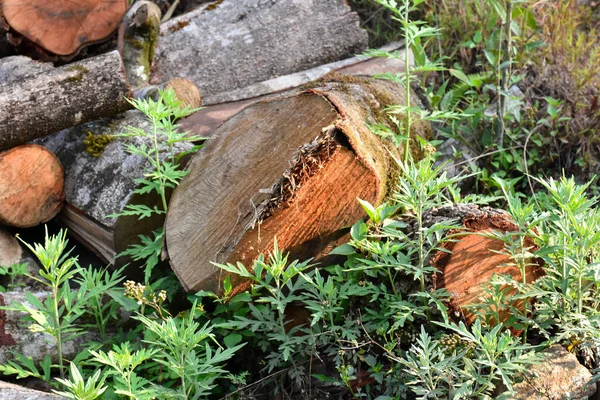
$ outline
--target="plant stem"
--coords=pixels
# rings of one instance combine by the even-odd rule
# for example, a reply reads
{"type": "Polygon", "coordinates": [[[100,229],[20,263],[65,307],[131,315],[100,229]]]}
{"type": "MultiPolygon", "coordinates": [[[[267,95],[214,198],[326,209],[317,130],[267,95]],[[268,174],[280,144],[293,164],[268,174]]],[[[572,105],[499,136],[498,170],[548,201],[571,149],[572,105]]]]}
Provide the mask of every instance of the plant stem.
{"type": "Polygon", "coordinates": [[[161,197],[164,212],[166,213],[168,208],[167,203],[166,197],[165,190],[164,178],[160,169],[161,165],[159,156],[158,135],[158,123],[155,121],[153,121],[153,131],[154,149],[156,166],[156,170],[158,177],[158,182],[160,187],[160,191],[159,193],[161,197]]]}
{"type": "Polygon", "coordinates": [[[405,62],[405,90],[406,102],[405,125],[405,130],[406,142],[404,148],[404,162],[407,162],[409,157],[410,141],[411,118],[410,107],[410,79],[411,75],[409,59],[409,50],[411,43],[408,32],[409,14],[410,0],[405,0],[405,11],[404,15],[405,31],[405,56],[404,54],[405,62]]]}
{"type": "Polygon", "coordinates": [[[64,379],[64,369],[62,349],[62,336],[61,332],[59,315],[58,304],[58,287],[56,283],[52,287],[53,302],[55,325],[55,333],[54,337],[57,343],[57,351],[59,366],[59,371],[61,379],[64,379]]]}

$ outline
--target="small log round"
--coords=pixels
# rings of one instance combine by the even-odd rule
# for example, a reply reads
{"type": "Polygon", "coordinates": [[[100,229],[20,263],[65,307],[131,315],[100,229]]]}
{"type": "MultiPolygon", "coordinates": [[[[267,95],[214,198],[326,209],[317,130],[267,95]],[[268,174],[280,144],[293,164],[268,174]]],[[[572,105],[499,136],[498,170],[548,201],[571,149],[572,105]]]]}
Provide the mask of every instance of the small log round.
{"type": "Polygon", "coordinates": [[[63,168],[54,154],[43,147],[38,145],[23,145],[0,154],[0,223],[16,227],[31,227],[50,220],[60,211],[64,198],[63,189],[64,179],[63,168]]]}
{"type": "MultiPolygon", "coordinates": [[[[493,231],[508,232],[514,232],[519,229],[505,211],[486,207],[482,208],[472,205],[454,205],[456,206],[435,209],[427,216],[432,223],[442,220],[458,219],[464,230],[448,232],[449,235],[460,234],[443,244],[444,251],[437,252],[432,258],[432,265],[437,268],[440,273],[436,275],[434,283],[436,288],[445,288],[451,295],[450,307],[452,312],[456,312],[469,324],[475,321],[476,316],[474,312],[470,311],[470,307],[481,304],[486,295],[484,288],[494,275],[507,274],[519,281],[522,280],[520,269],[510,260],[508,255],[498,253],[504,249],[504,242],[482,234],[493,231]]],[[[530,283],[544,274],[539,260],[530,260],[532,265],[526,271],[526,281],[530,283]]],[[[535,245],[531,238],[525,238],[525,246],[535,250],[535,245]]],[[[500,312],[501,323],[511,316],[505,312],[500,312]]],[[[523,303],[513,305],[522,308],[523,303]]]]}
{"type": "Polygon", "coordinates": [[[128,8],[128,0],[51,0],[3,0],[0,5],[3,16],[10,28],[44,49],[57,55],[69,55],[77,53],[83,46],[104,40],[116,30],[128,8]]]}

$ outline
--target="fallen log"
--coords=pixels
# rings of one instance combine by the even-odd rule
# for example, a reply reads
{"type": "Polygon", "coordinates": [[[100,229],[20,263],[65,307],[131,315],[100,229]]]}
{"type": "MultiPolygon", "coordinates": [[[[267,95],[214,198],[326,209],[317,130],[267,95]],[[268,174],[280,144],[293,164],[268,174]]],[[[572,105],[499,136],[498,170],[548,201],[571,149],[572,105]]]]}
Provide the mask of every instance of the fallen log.
{"type": "MultiPolygon", "coordinates": [[[[357,197],[378,205],[388,190],[388,178],[397,173],[390,154],[397,154],[399,150],[370,131],[367,124],[382,123],[394,128],[382,108],[394,104],[405,104],[402,90],[395,83],[360,77],[337,77],[341,81],[323,82],[310,90],[251,105],[221,125],[205,146],[191,160],[188,174],[174,191],[165,223],[166,246],[171,265],[186,290],[203,290],[220,291],[224,276],[221,270],[210,264],[241,261],[248,267],[259,254],[272,251],[275,237],[279,246],[293,258],[323,257],[346,232],[342,228],[347,228],[364,215],[357,197]]],[[[430,134],[429,125],[416,125],[414,133],[427,138],[430,134]]]]}
{"type": "Polygon", "coordinates": [[[31,58],[23,56],[12,56],[10,57],[0,58],[0,84],[6,84],[32,77],[41,73],[50,71],[54,69],[53,65],[50,63],[46,63],[33,60],[31,58]]]}
{"type": "Polygon", "coordinates": [[[288,74],[349,57],[364,50],[367,45],[367,34],[359,26],[359,18],[343,0],[326,0],[306,2],[293,0],[270,1],[250,0],[224,0],[202,6],[196,10],[163,23],[154,61],[152,83],[164,82],[176,76],[191,80],[198,86],[204,97],[208,98],[219,93],[227,92],[279,76],[288,74]]]}
{"type": "Polygon", "coordinates": [[[0,381],[0,399],[5,400],[55,400],[66,399],[65,397],[28,388],[14,384],[2,381],[0,381]]]}
{"type": "Polygon", "coordinates": [[[0,223],[16,227],[31,227],[50,220],[60,211],[64,200],[63,187],[64,182],[63,169],[59,161],[50,151],[39,145],[23,145],[4,152],[0,153],[0,207],[0,223]]]}
{"type": "MultiPolygon", "coordinates": [[[[160,206],[160,199],[152,193],[144,195],[132,194],[137,185],[135,180],[143,178],[148,162],[140,156],[128,154],[125,150],[125,145],[129,143],[151,146],[150,140],[117,138],[111,141],[113,135],[124,132],[127,125],[148,131],[152,130],[152,125],[145,115],[136,110],[130,110],[113,118],[98,120],[65,130],[43,139],[40,143],[54,152],[63,164],[65,171],[65,189],[66,205],[58,217],[58,222],[65,226],[74,237],[106,262],[117,263],[116,256],[130,245],[139,242],[138,235],[142,234],[146,235],[163,225],[163,218],[155,215],[141,220],[131,216],[112,216],[122,212],[127,204],[144,204],[151,207],[160,206]],[[90,146],[97,142],[103,143],[103,146],[90,146]]],[[[193,93],[195,88],[192,83],[180,79],[173,83],[176,93],[193,93]]],[[[187,105],[194,108],[199,105],[200,98],[194,96],[178,97],[187,105]]],[[[194,145],[185,141],[174,146],[175,153],[189,150],[194,145]]],[[[124,264],[124,260],[119,260],[118,265],[124,264]]]]}
{"type": "MultiPolygon", "coordinates": [[[[444,288],[451,294],[450,311],[455,312],[469,324],[475,320],[476,315],[472,309],[479,304],[488,296],[484,291],[485,285],[489,283],[494,274],[507,274],[522,282],[521,271],[510,259],[508,255],[500,253],[504,248],[504,243],[498,239],[483,235],[491,231],[510,232],[518,231],[518,228],[507,213],[502,210],[463,204],[431,210],[425,217],[425,223],[429,225],[438,222],[457,220],[462,229],[448,234],[459,233],[461,234],[443,244],[444,251],[440,251],[433,255],[431,263],[440,273],[435,276],[434,283],[435,288],[444,288]]],[[[532,266],[526,270],[526,280],[529,284],[544,274],[539,260],[531,260],[532,266]]],[[[511,315],[506,311],[501,309],[500,314],[501,322],[506,320],[511,315]]],[[[533,241],[529,238],[525,241],[525,246],[535,249],[533,241]]],[[[522,303],[513,306],[523,307],[522,303]]]]}
{"type": "Polygon", "coordinates": [[[4,150],[79,124],[103,117],[112,116],[131,108],[126,99],[131,93],[119,54],[115,51],[46,72],[34,75],[28,78],[7,84],[0,84],[0,150],[4,150]]]}

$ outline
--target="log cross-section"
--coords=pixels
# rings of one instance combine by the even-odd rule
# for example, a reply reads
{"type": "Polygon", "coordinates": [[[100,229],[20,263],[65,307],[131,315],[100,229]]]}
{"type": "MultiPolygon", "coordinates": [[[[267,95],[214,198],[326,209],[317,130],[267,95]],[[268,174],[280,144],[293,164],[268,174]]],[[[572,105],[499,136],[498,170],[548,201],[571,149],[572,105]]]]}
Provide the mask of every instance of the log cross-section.
{"type": "MultiPolygon", "coordinates": [[[[397,176],[396,166],[390,155],[398,155],[399,150],[371,132],[367,125],[377,123],[388,123],[382,108],[394,104],[404,104],[403,91],[394,83],[362,78],[343,78],[337,82],[322,82],[310,90],[251,105],[223,124],[190,163],[189,173],[174,192],[165,224],[166,246],[172,267],[187,290],[210,290],[220,292],[224,273],[211,262],[220,263],[242,261],[248,268],[258,255],[272,250],[274,241],[293,258],[315,258],[320,261],[345,233],[344,229],[349,227],[365,214],[356,198],[361,198],[375,204],[381,202],[388,189],[389,176],[397,176]]],[[[237,291],[246,286],[235,282],[237,291]]],[[[426,136],[428,132],[423,125],[421,134],[426,136]]]]}
{"type": "MultiPolygon", "coordinates": [[[[436,276],[435,283],[436,287],[447,289],[451,296],[450,304],[452,310],[456,312],[469,323],[473,322],[477,316],[474,309],[488,297],[484,289],[494,275],[508,274],[518,281],[522,281],[522,276],[519,269],[504,251],[504,242],[485,234],[493,231],[504,232],[515,232],[519,229],[507,213],[502,210],[487,208],[480,208],[470,205],[458,205],[452,208],[441,209],[440,215],[447,214],[441,218],[450,219],[458,219],[463,229],[454,233],[459,233],[443,245],[444,251],[437,252],[432,258],[432,265],[437,268],[439,272],[436,276]]],[[[530,283],[544,274],[538,260],[528,260],[529,266],[526,270],[526,282],[530,283]]],[[[525,238],[524,246],[532,250],[536,250],[532,238],[525,238]]],[[[511,314],[502,309],[499,313],[503,323],[511,314]]],[[[518,308],[523,308],[522,302],[517,302],[511,305],[518,308]]],[[[513,294],[515,289],[510,289],[513,294]]]]}

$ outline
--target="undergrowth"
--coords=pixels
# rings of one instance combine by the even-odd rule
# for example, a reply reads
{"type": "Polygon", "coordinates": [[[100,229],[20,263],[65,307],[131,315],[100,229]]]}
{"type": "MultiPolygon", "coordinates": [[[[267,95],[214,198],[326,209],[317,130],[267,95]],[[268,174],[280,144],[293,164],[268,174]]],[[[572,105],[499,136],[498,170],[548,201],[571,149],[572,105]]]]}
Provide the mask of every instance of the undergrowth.
{"type": "MultiPolygon", "coordinates": [[[[582,11],[560,19],[575,7],[573,1],[535,3],[515,0],[417,1],[376,0],[386,23],[398,23],[407,45],[405,53],[370,51],[370,55],[405,61],[404,73],[382,75],[404,87],[408,104],[386,108],[397,131],[370,126],[392,146],[404,147],[403,158],[395,161],[403,174],[393,182],[387,202],[376,205],[358,199],[367,218],[352,225],[348,241],[334,249],[337,265],[315,265],[312,260],[290,260],[275,240],[273,253],[261,255],[249,265],[238,263],[214,264],[224,272],[223,293],[201,292],[187,295],[187,307],[173,307],[166,293],[166,278],[157,278],[163,239],[162,229],[143,236],[122,255],[143,264],[144,283],[127,280],[123,270],[82,268],[69,250],[65,232],[47,235],[44,243],[28,246],[43,267],[31,277],[47,289],[39,296],[27,293],[23,302],[1,307],[22,313],[30,330],[44,335],[56,350],[56,357],[35,358],[16,353],[0,370],[15,379],[34,378],[50,383],[54,391],[70,399],[248,399],[263,398],[292,399],[332,398],[351,399],[511,399],[514,387],[533,364],[540,362],[539,352],[556,343],[565,346],[593,370],[600,368],[600,274],[600,211],[590,183],[581,184],[552,170],[554,178],[541,176],[548,165],[594,167],[592,130],[597,122],[597,96],[588,102],[586,82],[596,81],[596,49],[589,44],[597,35],[582,11]],[[459,210],[475,210],[490,200],[504,207],[515,225],[515,231],[487,231],[478,234],[502,243],[498,252],[518,274],[495,274],[484,287],[478,303],[457,309],[449,292],[440,285],[436,257],[465,235],[459,210]],[[468,165],[466,176],[450,176],[435,158],[435,144],[411,134],[411,126],[423,122],[434,122],[442,137],[459,141],[482,156],[468,165]],[[539,95],[537,91],[555,84],[554,65],[561,65],[570,80],[568,87],[556,86],[539,95]],[[410,99],[412,86],[421,86],[430,103],[418,108],[410,99]],[[65,344],[84,340],[87,348],[75,356],[64,354],[65,344]],[[581,146],[573,159],[572,151],[556,145],[564,141],[581,146]],[[475,192],[495,195],[487,198],[475,193],[460,194],[474,179],[475,192]],[[233,283],[248,280],[249,290],[238,294],[233,283]],[[429,156],[419,161],[411,157],[417,147],[429,156]],[[408,63],[408,48],[413,52],[414,64],[408,63]]],[[[147,167],[136,194],[154,193],[160,206],[129,205],[122,214],[139,218],[165,217],[169,194],[187,173],[179,167],[180,157],[198,149],[197,145],[175,155],[175,147],[179,142],[203,140],[178,130],[177,120],[195,111],[182,107],[170,90],[155,100],[132,100],[132,104],[152,121],[151,132],[131,127],[119,136],[129,153],[145,158],[147,167]]],[[[11,290],[24,266],[0,269],[10,280],[11,290]]]]}

